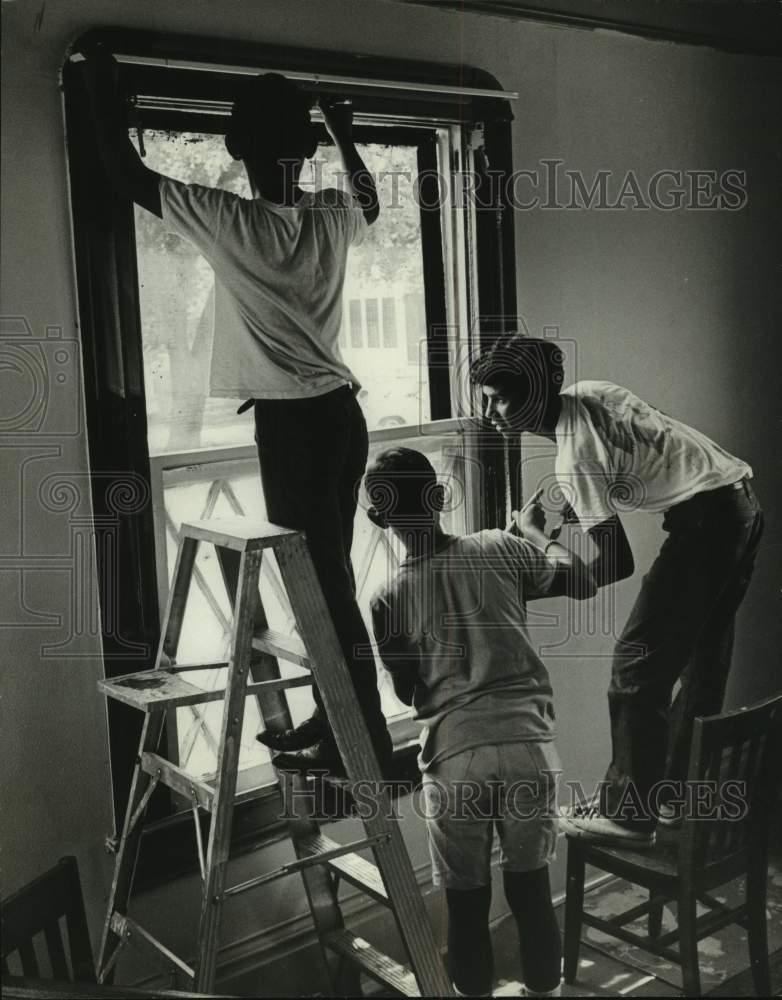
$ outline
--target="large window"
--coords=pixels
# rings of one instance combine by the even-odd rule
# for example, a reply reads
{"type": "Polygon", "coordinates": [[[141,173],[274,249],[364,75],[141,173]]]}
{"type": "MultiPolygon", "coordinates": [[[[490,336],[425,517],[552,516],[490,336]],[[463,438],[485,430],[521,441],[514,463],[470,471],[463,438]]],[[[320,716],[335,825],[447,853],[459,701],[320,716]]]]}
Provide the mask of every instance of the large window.
{"type": "MultiPolygon", "coordinates": [[[[175,560],[178,529],[183,521],[237,514],[266,517],[254,448],[252,410],[237,416],[237,401],[208,396],[208,376],[214,318],[214,274],[190,243],[168,233],[161,220],[137,206],[134,215],[145,391],[156,532],[156,562],[160,608],[164,608],[175,560]]],[[[455,128],[369,128],[357,123],[360,151],[377,180],[381,214],[360,244],[350,249],[344,291],[342,355],[363,386],[358,395],[373,439],[372,451],[403,441],[425,451],[445,480],[464,476],[457,432],[433,419],[430,378],[424,240],[440,269],[444,246],[443,219],[449,219],[446,183],[438,184],[443,202],[422,207],[422,171],[445,178],[455,128]],[[424,210],[436,214],[437,227],[421,225],[424,210]]],[[[142,136],[149,167],[179,180],[224,188],[251,197],[244,169],[227,155],[221,134],[153,131],[142,136]]],[[[215,556],[206,545],[200,550],[178,658],[180,662],[226,661],[230,639],[231,611],[215,556]]],[[[181,708],[169,722],[169,741],[182,766],[203,776],[213,772],[222,704],[181,708]]],[[[358,513],[353,554],[360,606],[370,626],[368,601],[396,558],[383,534],[358,513]]],[[[262,599],[272,628],[288,634],[295,625],[272,555],[263,562],[262,599]]],[[[302,187],[313,189],[345,185],[336,148],[323,143],[303,174],[302,187]]],[[[255,701],[247,704],[240,762],[241,770],[264,765],[269,752],[254,739],[262,724],[255,701]]],[[[450,492],[460,499],[446,515],[448,530],[463,532],[474,526],[461,480],[450,492]]],[[[395,697],[387,673],[380,667],[378,679],[384,713],[392,723],[411,714],[395,697]]],[[[310,691],[299,687],[287,693],[294,722],[302,721],[313,709],[310,691]]],[[[454,295],[440,272],[435,283],[439,317],[444,318],[454,295]]],[[[192,674],[193,682],[208,688],[222,685],[224,670],[192,674]]]]}
{"type": "MultiPolygon", "coordinates": [[[[502,490],[502,462],[481,453],[461,418],[475,411],[463,381],[466,357],[503,328],[503,313],[515,313],[511,227],[500,203],[462,200],[460,180],[480,161],[499,172],[509,167],[508,103],[491,95],[496,83],[475,70],[365,59],[353,65],[355,84],[342,78],[355,57],[341,53],[289,52],[240,43],[118,31],[101,32],[105,42],[121,59],[126,85],[140,116],[147,164],[169,176],[249,194],[241,165],[228,158],[223,141],[226,118],[242,70],[211,65],[215,52],[234,65],[289,71],[314,93],[347,95],[353,100],[356,141],[378,183],[382,213],[362,244],[351,249],[344,293],[340,350],[362,386],[359,398],[370,429],[370,456],[395,441],[426,451],[455,500],[446,514],[446,530],[463,531],[495,523],[502,490]]],[[[129,471],[149,483],[149,501],[122,522],[111,559],[97,551],[100,584],[118,605],[111,626],[148,649],[145,661],[129,662],[104,621],[104,660],[108,677],[152,666],[181,521],[230,514],[265,515],[250,412],[236,415],[238,401],[210,398],[207,392],[215,284],[211,269],[190,245],[165,232],[160,220],[114,196],[99,165],[79,65],[68,63],[64,75],[90,456],[96,476],[92,504],[98,517],[106,501],[99,477],[129,471]]],[[[199,556],[180,649],[179,662],[223,659],[232,613],[212,553],[205,546],[199,556]]],[[[206,776],[214,769],[218,704],[180,710],[168,721],[169,750],[187,769],[206,776]]],[[[361,608],[400,555],[359,511],[353,553],[361,608]]],[[[116,815],[123,813],[140,720],[123,705],[108,703],[116,815]]],[[[241,758],[243,785],[267,775],[266,753],[254,738],[261,724],[255,704],[248,702],[241,758]]],[[[262,598],[273,627],[290,630],[294,625],[271,557],[262,571],[262,598]]],[[[301,182],[314,189],[342,184],[338,157],[323,128],[318,154],[301,182]]],[[[382,704],[398,741],[415,731],[381,672],[382,704]]],[[[296,689],[289,698],[294,722],[306,717],[312,705],[308,689],[296,689]]],[[[203,673],[203,685],[218,685],[218,672],[203,673]]]]}

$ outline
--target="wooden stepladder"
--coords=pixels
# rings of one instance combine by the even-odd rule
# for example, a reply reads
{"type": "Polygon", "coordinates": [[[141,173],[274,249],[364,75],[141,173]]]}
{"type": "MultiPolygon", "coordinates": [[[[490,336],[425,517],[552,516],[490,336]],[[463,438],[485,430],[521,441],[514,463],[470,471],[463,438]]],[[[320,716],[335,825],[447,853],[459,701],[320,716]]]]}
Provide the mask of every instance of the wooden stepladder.
{"type": "Polygon", "coordinates": [[[360,970],[404,996],[443,996],[451,991],[404,842],[357,702],[345,661],[302,533],[239,517],[183,523],[174,575],[154,670],[98,682],[104,693],[146,713],[120,842],[98,963],[99,982],[107,980],[126,941],[138,937],[154,947],[189,977],[196,992],[210,992],[214,984],[222,904],[231,897],[300,871],[334,995],[357,995],[360,970]],[[307,788],[304,775],[278,773],[296,860],[232,886],[226,883],[245,699],[256,696],[266,726],[279,729],[291,725],[284,689],[317,683],[350,783],[361,781],[362,802],[372,801],[371,815],[363,819],[365,837],[343,846],[323,835],[312,811],[312,795],[296,794],[307,788]],[[145,809],[158,782],[187,798],[193,811],[202,881],[200,920],[195,964],[191,967],[127,914],[145,809]],[[230,655],[227,664],[177,665],[176,657],[198,544],[211,543],[215,548],[234,613],[230,655]],[[219,700],[224,703],[215,777],[211,781],[190,774],[157,752],[167,710],[219,700]],[[391,909],[410,961],[409,969],[384,955],[345,928],[337,894],[338,879],[348,881],[391,909]],[[268,629],[258,587],[262,557],[265,550],[273,550],[301,637],[280,635],[268,629]],[[205,691],[187,680],[188,671],[225,668],[224,689],[205,691]],[[310,669],[308,674],[284,678],[279,673],[278,657],[310,669]],[[198,810],[211,814],[208,841],[204,852],[198,810]],[[374,865],[356,853],[366,847],[373,851],[374,865]]]}

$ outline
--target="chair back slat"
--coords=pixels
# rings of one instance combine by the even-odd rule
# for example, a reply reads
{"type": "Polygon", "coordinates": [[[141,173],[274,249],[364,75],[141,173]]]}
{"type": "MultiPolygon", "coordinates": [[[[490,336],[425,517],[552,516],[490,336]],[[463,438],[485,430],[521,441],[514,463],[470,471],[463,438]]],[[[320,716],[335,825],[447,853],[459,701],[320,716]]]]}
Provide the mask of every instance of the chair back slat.
{"type": "Polygon", "coordinates": [[[69,981],[70,977],[62,935],[58,921],[53,921],[44,928],[44,933],[53,976],[54,979],[69,981]]]}
{"type": "Polygon", "coordinates": [[[24,975],[35,978],[40,975],[34,940],[39,934],[44,936],[53,978],[94,983],[95,977],[93,958],[77,863],[75,857],[66,857],[50,870],[4,900],[2,906],[2,937],[0,941],[4,972],[8,971],[7,957],[13,953],[18,953],[24,975]],[[63,916],[66,920],[68,945],[67,952],[59,922],[63,916]]]}
{"type": "Polygon", "coordinates": [[[691,810],[691,819],[684,823],[680,843],[680,864],[690,869],[729,859],[747,849],[754,834],[763,829],[763,816],[779,783],[782,760],[782,695],[748,708],[721,715],[695,720],[688,778],[690,794],[698,787],[702,788],[701,809],[691,810]]]}
{"type": "Polygon", "coordinates": [[[28,941],[21,944],[18,949],[19,955],[21,962],[23,974],[28,977],[37,978],[39,975],[39,966],[34,946],[32,941],[28,941]]]}

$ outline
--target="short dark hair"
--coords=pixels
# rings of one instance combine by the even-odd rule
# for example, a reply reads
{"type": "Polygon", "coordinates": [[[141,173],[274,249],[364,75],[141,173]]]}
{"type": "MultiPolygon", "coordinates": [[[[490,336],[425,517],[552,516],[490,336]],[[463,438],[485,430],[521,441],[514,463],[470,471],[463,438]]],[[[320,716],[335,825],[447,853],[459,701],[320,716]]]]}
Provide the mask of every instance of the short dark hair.
{"type": "Polygon", "coordinates": [[[312,99],[293,82],[280,74],[268,73],[252,77],[242,84],[232,106],[230,121],[226,136],[226,147],[235,158],[244,158],[257,142],[258,148],[265,149],[276,159],[301,159],[313,155],[317,144],[316,134],[310,118],[312,99]]]}
{"type": "Polygon", "coordinates": [[[470,370],[470,380],[475,384],[481,386],[487,385],[512,391],[529,399],[545,402],[552,392],[559,393],[564,379],[563,354],[557,342],[524,336],[517,333],[503,334],[489,349],[472,363],[470,370]]]}
{"type": "Polygon", "coordinates": [[[379,515],[394,519],[415,518],[424,515],[428,516],[441,509],[442,505],[436,472],[426,456],[416,450],[404,447],[395,447],[381,452],[367,470],[364,482],[366,491],[371,504],[379,515]]]}

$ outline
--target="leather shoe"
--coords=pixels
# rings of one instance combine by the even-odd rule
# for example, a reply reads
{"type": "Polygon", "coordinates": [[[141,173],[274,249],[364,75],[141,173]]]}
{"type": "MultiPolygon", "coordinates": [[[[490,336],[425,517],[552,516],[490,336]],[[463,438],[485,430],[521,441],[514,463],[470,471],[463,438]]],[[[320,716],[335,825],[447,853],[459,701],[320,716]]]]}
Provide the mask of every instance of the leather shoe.
{"type": "Polygon", "coordinates": [[[271,750],[277,752],[298,751],[310,747],[325,737],[326,731],[322,721],[315,714],[295,728],[279,731],[266,730],[256,735],[256,739],[271,750]]]}
{"type": "Polygon", "coordinates": [[[308,772],[327,772],[334,776],[345,777],[345,769],[335,742],[328,738],[322,738],[312,745],[296,752],[281,752],[272,757],[272,764],[276,769],[285,771],[308,772]]]}
{"type": "MultiPolygon", "coordinates": [[[[308,747],[296,752],[284,752],[276,754],[272,759],[273,766],[279,770],[302,772],[325,771],[336,777],[346,777],[346,771],[336,744],[332,737],[325,737],[308,747]]],[[[393,746],[389,732],[384,729],[382,735],[372,740],[382,775],[386,775],[392,758],[393,746]]]]}

